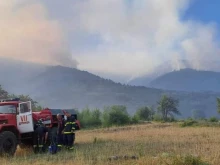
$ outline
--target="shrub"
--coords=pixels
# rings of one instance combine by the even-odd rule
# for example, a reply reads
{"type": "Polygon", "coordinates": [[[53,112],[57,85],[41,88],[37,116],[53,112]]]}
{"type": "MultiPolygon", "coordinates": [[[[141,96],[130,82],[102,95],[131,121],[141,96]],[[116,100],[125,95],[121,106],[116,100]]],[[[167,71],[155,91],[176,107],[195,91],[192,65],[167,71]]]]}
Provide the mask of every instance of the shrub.
{"type": "Polygon", "coordinates": [[[218,122],[218,119],[216,117],[212,117],[208,120],[211,122],[218,122]]]}
{"type": "Polygon", "coordinates": [[[177,122],[177,120],[173,117],[168,117],[167,120],[169,122],[177,122]]]}
{"type": "Polygon", "coordinates": [[[102,118],[103,122],[103,126],[109,126],[107,127],[111,126],[116,125],[116,126],[129,124],[130,122],[131,121],[128,113],[125,106],[119,105],[115,105],[110,107],[105,107],[102,118]]]}
{"type": "Polygon", "coordinates": [[[161,115],[157,113],[155,115],[154,113],[153,120],[156,121],[163,121],[163,119],[162,115],[161,115]]]}
{"type": "Polygon", "coordinates": [[[131,124],[135,124],[139,123],[139,119],[135,116],[134,115],[131,119],[131,124]]]}
{"type": "Polygon", "coordinates": [[[79,113],[79,117],[78,115],[80,121],[81,127],[86,128],[96,127],[101,126],[102,122],[101,121],[101,113],[99,109],[90,110],[89,108],[85,108],[87,109],[83,109],[81,113],[79,113]]]}
{"type": "Polygon", "coordinates": [[[154,113],[154,111],[148,107],[142,107],[140,108],[136,111],[135,116],[138,120],[152,120],[154,113]]]}
{"type": "Polygon", "coordinates": [[[197,121],[188,119],[189,120],[186,120],[182,123],[180,125],[181,127],[185,127],[192,126],[197,123],[197,121]]]}

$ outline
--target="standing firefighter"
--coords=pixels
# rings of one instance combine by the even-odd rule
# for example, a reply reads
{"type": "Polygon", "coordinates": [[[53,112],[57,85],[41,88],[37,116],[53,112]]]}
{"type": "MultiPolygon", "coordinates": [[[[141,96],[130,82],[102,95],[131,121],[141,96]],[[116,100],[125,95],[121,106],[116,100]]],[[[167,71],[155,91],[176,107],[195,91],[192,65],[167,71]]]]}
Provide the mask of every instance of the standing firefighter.
{"type": "Polygon", "coordinates": [[[61,149],[64,144],[63,140],[63,136],[62,132],[64,128],[65,123],[64,120],[60,114],[57,114],[58,125],[57,134],[57,141],[58,145],[57,143],[58,149],[58,150],[62,150],[61,149]]]}
{"type": "Polygon", "coordinates": [[[75,137],[75,132],[74,134],[75,128],[75,119],[72,119],[74,118],[70,115],[72,114],[66,113],[65,112],[66,119],[64,128],[63,132],[64,136],[64,144],[66,145],[67,149],[71,149],[70,150],[74,149],[73,144],[75,137]]]}
{"type": "Polygon", "coordinates": [[[75,117],[71,116],[72,123],[74,128],[73,137],[73,146],[75,143],[75,136],[76,122],[75,117]]]}
{"type": "Polygon", "coordinates": [[[57,130],[58,130],[56,126],[54,126],[50,129],[50,133],[51,137],[50,135],[51,139],[50,142],[49,151],[50,153],[55,154],[58,150],[57,151],[58,143],[57,134],[57,130]]]}
{"type": "Polygon", "coordinates": [[[42,153],[43,151],[44,144],[46,143],[48,134],[48,130],[45,126],[42,119],[38,120],[34,127],[34,151],[35,153],[39,152],[42,153]]]}

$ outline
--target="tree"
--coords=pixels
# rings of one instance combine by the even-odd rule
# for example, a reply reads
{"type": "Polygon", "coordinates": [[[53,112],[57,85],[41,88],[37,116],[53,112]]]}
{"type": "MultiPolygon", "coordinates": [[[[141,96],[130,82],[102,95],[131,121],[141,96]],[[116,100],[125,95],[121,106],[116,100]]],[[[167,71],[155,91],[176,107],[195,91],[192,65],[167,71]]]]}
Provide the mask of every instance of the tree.
{"type": "Polygon", "coordinates": [[[9,99],[16,98],[20,98],[20,100],[25,102],[26,101],[31,101],[32,105],[32,109],[36,111],[38,111],[44,108],[40,106],[37,101],[35,101],[28,95],[20,95],[10,94],[2,88],[1,84],[0,86],[0,99],[9,99]]]}
{"type": "Polygon", "coordinates": [[[163,95],[158,103],[158,110],[162,115],[164,121],[167,121],[168,120],[168,116],[170,116],[171,118],[175,117],[172,115],[175,114],[179,115],[181,113],[178,110],[179,101],[178,100],[168,96],[164,95],[163,95]]]}
{"type": "Polygon", "coordinates": [[[32,106],[32,110],[34,111],[38,111],[43,109],[43,107],[39,105],[37,101],[35,101],[28,95],[16,95],[12,94],[7,96],[9,97],[7,98],[20,98],[20,101],[26,102],[27,101],[31,101],[32,106]]]}
{"type": "Polygon", "coordinates": [[[103,125],[105,126],[120,125],[124,125],[130,123],[130,119],[129,115],[125,106],[119,105],[115,105],[110,107],[106,107],[104,108],[103,117],[103,125]]]}
{"type": "Polygon", "coordinates": [[[8,92],[3,89],[1,85],[0,86],[0,99],[7,99],[8,97],[8,92]]]}
{"type": "Polygon", "coordinates": [[[99,109],[94,109],[91,113],[93,121],[94,120],[93,124],[96,126],[100,126],[102,124],[101,120],[101,116],[102,114],[100,110],[99,109]]]}
{"type": "Polygon", "coordinates": [[[142,107],[137,110],[135,114],[135,117],[139,120],[152,120],[154,113],[154,111],[150,108],[146,106],[144,107],[142,107]]]}
{"type": "Polygon", "coordinates": [[[220,98],[217,98],[217,110],[219,114],[220,112],[220,98]]]}
{"type": "Polygon", "coordinates": [[[83,109],[80,114],[78,111],[78,117],[80,121],[81,125],[81,127],[87,128],[92,127],[96,127],[101,126],[102,122],[101,124],[101,113],[99,109],[90,110],[87,106],[87,108],[83,109]]]}

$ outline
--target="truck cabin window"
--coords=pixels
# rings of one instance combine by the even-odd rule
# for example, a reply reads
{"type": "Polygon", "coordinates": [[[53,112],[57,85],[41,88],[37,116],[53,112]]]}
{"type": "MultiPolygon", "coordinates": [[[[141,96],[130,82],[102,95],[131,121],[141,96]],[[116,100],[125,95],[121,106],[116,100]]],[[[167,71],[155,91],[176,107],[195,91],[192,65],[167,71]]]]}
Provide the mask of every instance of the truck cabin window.
{"type": "Polygon", "coordinates": [[[29,109],[27,104],[26,103],[24,104],[20,104],[20,113],[23,113],[30,112],[30,109],[29,109]]]}
{"type": "Polygon", "coordinates": [[[20,104],[20,113],[23,113],[30,112],[30,110],[27,104],[20,104]]]}
{"type": "Polygon", "coordinates": [[[8,113],[16,113],[16,107],[13,105],[0,105],[0,114],[3,113],[1,114],[8,113]]]}

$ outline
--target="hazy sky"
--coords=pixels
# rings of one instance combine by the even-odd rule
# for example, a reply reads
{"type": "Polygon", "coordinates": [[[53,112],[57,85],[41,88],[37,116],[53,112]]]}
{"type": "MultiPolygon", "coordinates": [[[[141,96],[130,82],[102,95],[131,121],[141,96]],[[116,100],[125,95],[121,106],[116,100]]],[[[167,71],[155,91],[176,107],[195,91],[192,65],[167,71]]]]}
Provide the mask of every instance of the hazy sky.
{"type": "Polygon", "coordinates": [[[164,61],[172,60],[174,69],[179,67],[178,59],[188,59],[194,68],[201,69],[213,69],[209,62],[219,60],[220,44],[218,34],[220,20],[219,16],[220,0],[112,0],[39,0],[0,0],[0,56],[4,56],[45,63],[60,64],[70,66],[76,66],[78,63],[78,68],[96,73],[103,73],[128,77],[136,77],[148,73],[156,66],[164,61]]]}

